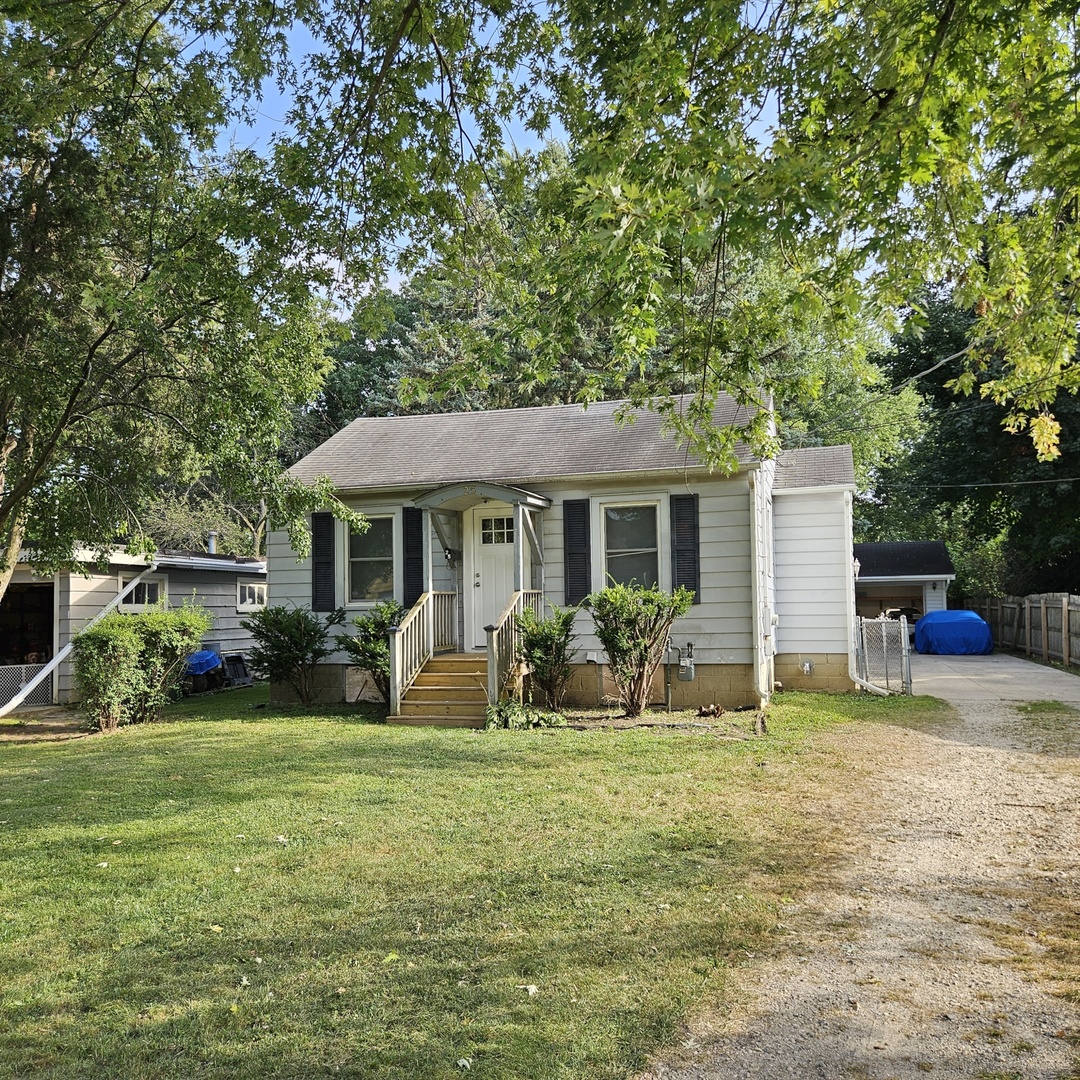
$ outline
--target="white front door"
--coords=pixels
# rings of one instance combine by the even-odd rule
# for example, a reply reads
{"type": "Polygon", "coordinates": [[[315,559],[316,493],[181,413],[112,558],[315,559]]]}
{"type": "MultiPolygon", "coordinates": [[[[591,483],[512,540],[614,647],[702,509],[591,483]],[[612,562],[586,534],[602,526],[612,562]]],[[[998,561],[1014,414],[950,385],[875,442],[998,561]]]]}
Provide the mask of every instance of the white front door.
{"type": "Polygon", "coordinates": [[[466,598],[466,643],[468,648],[485,648],[487,640],[484,627],[497,622],[514,590],[514,512],[511,506],[490,503],[475,507],[464,514],[466,534],[468,538],[465,586],[466,598]]]}

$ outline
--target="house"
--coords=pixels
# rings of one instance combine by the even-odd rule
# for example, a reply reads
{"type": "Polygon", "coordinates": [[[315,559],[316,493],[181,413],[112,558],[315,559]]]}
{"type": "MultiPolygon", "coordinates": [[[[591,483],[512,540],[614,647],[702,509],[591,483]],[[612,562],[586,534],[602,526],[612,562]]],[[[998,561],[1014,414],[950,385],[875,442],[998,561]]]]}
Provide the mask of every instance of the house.
{"type": "MultiPolygon", "coordinates": [[[[249,633],[240,626],[240,620],[267,603],[267,577],[265,561],[213,554],[182,552],[160,553],[149,560],[115,550],[105,566],[98,565],[94,552],[80,552],[80,569],[40,578],[26,563],[18,564],[0,606],[0,707],[10,702],[20,689],[68,646],[76,633],[109,608],[133,613],[163,601],[175,607],[189,600],[210,610],[215,623],[203,646],[221,653],[246,652],[254,642],[249,633]],[[133,589],[123,594],[138,577],[133,589]]],[[[66,658],[22,703],[35,706],[76,700],[72,665],[66,658]]]]}
{"type": "MultiPolygon", "coordinates": [[[[754,705],[767,700],[775,685],[851,690],[853,594],[851,505],[854,483],[850,447],[832,447],[784,452],[774,461],[758,461],[741,445],[737,474],[714,475],[667,435],[657,414],[638,409],[628,425],[614,422],[622,403],[608,403],[356,420],[290,469],[301,482],[329,475],[343,501],[369,518],[369,531],[356,534],[327,512],[312,515],[312,555],[299,561],[282,531],[269,536],[270,603],[361,615],[379,600],[394,598],[411,610],[390,642],[395,659],[392,721],[479,723],[485,701],[499,696],[513,656],[513,613],[528,604],[536,610],[576,604],[611,579],[693,589],[696,603],[673,627],[669,694],[674,707],[705,704],[754,705]],[[678,659],[692,648],[694,665],[678,674],[678,659]]],[[[588,612],[577,615],[576,663],[568,701],[592,705],[611,690],[588,612]]],[[[338,652],[320,671],[325,699],[354,700],[357,691],[344,655],[338,652]]],[[[749,412],[726,396],[716,405],[717,424],[745,424],[749,412]]],[[[662,703],[668,691],[662,674],[653,695],[662,703]]]]}
{"type": "Polygon", "coordinates": [[[854,545],[854,556],[857,564],[856,599],[857,615],[872,619],[892,609],[901,609],[911,622],[920,615],[947,607],[947,588],[957,575],[944,542],[939,541],[914,542],[863,543],[854,545]]]}

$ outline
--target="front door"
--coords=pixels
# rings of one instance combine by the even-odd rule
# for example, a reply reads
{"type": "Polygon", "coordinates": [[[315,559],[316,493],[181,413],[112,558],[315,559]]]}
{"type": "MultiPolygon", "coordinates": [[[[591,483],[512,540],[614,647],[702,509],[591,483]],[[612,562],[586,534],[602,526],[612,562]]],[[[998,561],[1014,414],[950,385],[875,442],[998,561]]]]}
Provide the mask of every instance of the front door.
{"type": "Polygon", "coordinates": [[[485,648],[487,640],[484,627],[495,623],[502,613],[514,590],[514,556],[515,544],[513,507],[489,503],[475,507],[464,514],[466,534],[469,538],[466,548],[468,559],[465,569],[466,615],[466,640],[468,648],[485,648]]]}

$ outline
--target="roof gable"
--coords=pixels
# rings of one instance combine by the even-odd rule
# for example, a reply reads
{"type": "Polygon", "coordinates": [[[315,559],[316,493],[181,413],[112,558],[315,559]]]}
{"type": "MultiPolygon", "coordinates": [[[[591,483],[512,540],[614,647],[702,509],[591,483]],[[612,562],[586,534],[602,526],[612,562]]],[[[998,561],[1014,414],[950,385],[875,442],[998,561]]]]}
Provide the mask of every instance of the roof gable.
{"type": "Polygon", "coordinates": [[[775,490],[780,492],[811,488],[844,486],[852,488],[856,485],[851,446],[845,445],[803,448],[783,451],[776,458],[775,490]]]}

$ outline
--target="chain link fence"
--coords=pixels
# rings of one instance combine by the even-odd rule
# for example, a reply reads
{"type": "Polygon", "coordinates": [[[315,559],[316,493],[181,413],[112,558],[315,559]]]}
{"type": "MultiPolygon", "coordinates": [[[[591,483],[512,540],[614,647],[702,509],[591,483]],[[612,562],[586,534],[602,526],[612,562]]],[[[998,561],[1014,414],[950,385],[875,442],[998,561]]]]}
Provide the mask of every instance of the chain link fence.
{"type": "Polygon", "coordinates": [[[858,618],[857,623],[857,642],[856,655],[859,677],[869,684],[888,692],[908,695],[912,693],[909,638],[909,630],[906,618],[902,617],[898,620],[858,618]]]}

